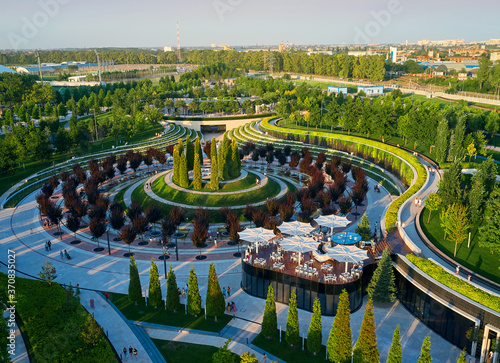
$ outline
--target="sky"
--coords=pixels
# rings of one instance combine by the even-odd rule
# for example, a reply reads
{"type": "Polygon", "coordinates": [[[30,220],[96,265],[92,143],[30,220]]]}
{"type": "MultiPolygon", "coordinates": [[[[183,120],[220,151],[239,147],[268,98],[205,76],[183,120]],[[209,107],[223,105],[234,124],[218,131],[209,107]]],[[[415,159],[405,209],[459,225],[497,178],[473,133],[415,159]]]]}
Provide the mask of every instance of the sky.
{"type": "Polygon", "coordinates": [[[500,4],[497,0],[359,0],[354,1],[324,0],[186,0],[179,1],[134,0],[19,0],[1,2],[0,49],[43,49],[66,48],[121,47],[150,47],[177,46],[176,21],[179,21],[181,46],[208,46],[212,44],[245,45],[275,45],[288,41],[294,44],[358,44],[415,42],[422,39],[440,40],[445,39],[464,39],[468,42],[500,38],[500,23],[498,19],[500,4]]]}

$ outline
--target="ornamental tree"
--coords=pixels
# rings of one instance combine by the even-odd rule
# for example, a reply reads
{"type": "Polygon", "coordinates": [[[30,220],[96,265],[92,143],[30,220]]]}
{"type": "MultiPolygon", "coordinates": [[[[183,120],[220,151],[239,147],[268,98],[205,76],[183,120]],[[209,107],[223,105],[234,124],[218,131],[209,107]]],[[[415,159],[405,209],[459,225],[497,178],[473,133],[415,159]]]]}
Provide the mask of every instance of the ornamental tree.
{"type": "Polygon", "coordinates": [[[195,150],[194,160],[193,171],[193,185],[194,189],[199,190],[201,190],[203,185],[202,180],[201,168],[200,161],[200,156],[199,151],[195,150]]]}
{"type": "Polygon", "coordinates": [[[191,266],[188,283],[187,311],[190,315],[194,315],[196,318],[201,312],[201,297],[199,293],[198,283],[196,274],[193,266],[191,266]]]}
{"type": "Polygon", "coordinates": [[[159,278],[158,268],[155,262],[154,258],[152,258],[151,263],[150,275],[149,288],[149,304],[155,307],[155,310],[162,302],[162,293],[159,278]]]}
{"type": "Polygon", "coordinates": [[[217,322],[217,317],[223,315],[225,310],[225,300],[220,287],[215,269],[215,265],[212,263],[209,268],[208,284],[207,288],[206,301],[206,314],[210,316],[214,316],[217,322]]]}
{"type": "Polygon", "coordinates": [[[387,303],[392,302],[395,298],[396,289],[392,263],[389,250],[385,248],[371,279],[367,289],[368,295],[374,302],[387,303]]]}
{"type": "Polygon", "coordinates": [[[266,301],[263,319],[261,333],[264,337],[269,338],[273,338],[277,337],[278,333],[277,328],[277,319],[275,299],[274,295],[274,291],[271,284],[269,286],[266,301]]]}
{"type": "Polygon", "coordinates": [[[140,279],[137,266],[135,260],[134,256],[130,256],[130,268],[129,266],[130,273],[130,277],[128,291],[128,299],[136,305],[143,299],[142,295],[142,291],[140,279]]]}
{"type": "Polygon", "coordinates": [[[215,138],[212,138],[211,147],[211,164],[210,185],[210,189],[213,190],[218,190],[219,188],[219,181],[218,162],[218,158],[216,145],[215,138]]]}
{"type": "Polygon", "coordinates": [[[430,352],[430,347],[431,345],[429,336],[426,336],[423,342],[421,349],[421,353],[417,362],[418,363],[430,363],[432,362],[432,358],[430,352]]]}
{"type": "Polygon", "coordinates": [[[362,324],[360,329],[360,333],[357,341],[355,350],[359,352],[363,362],[379,362],[380,358],[379,353],[377,346],[377,340],[375,332],[376,328],[375,324],[373,303],[371,299],[369,299],[366,305],[363,319],[362,324]]]}
{"type": "Polygon", "coordinates": [[[321,312],[321,308],[320,299],[316,298],[313,304],[313,312],[308,332],[307,341],[307,349],[315,355],[317,355],[321,349],[322,343],[322,329],[321,312]]]}
{"type": "Polygon", "coordinates": [[[429,210],[428,223],[430,222],[431,214],[432,211],[434,211],[438,210],[441,205],[441,199],[438,193],[429,193],[425,199],[425,208],[429,210]]]}
{"type": "Polygon", "coordinates": [[[286,332],[285,339],[288,344],[292,346],[296,345],[300,343],[300,338],[298,317],[297,304],[296,294],[295,290],[292,290],[291,295],[289,299],[289,305],[288,316],[286,326],[286,332]]]}
{"type": "Polygon", "coordinates": [[[388,354],[387,363],[402,363],[402,351],[399,325],[395,328],[394,334],[392,339],[392,343],[388,354]]]}
{"type": "Polygon", "coordinates": [[[173,312],[177,312],[180,307],[180,301],[176,279],[176,277],[171,265],[170,264],[169,269],[167,276],[167,280],[166,285],[167,283],[166,292],[167,293],[166,300],[166,305],[168,310],[173,312]]]}
{"type": "Polygon", "coordinates": [[[362,217],[357,226],[355,232],[356,233],[360,235],[362,240],[366,241],[370,240],[371,236],[371,231],[370,222],[365,212],[362,217]]]}
{"type": "Polygon", "coordinates": [[[181,154],[180,158],[179,173],[179,185],[184,188],[187,188],[189,185],[188,168],[186,156],[185,154],[181,154]]]}
{"type": "Polygon", "coordinates": [[[329,337],[327,345],[328,359],[333,362],[350,362],[352,354],[352,340],[350,322],[350,312],[349,295],[345,289],[344,289],[340,295],[340,299],[335,317],[329,337]]]}

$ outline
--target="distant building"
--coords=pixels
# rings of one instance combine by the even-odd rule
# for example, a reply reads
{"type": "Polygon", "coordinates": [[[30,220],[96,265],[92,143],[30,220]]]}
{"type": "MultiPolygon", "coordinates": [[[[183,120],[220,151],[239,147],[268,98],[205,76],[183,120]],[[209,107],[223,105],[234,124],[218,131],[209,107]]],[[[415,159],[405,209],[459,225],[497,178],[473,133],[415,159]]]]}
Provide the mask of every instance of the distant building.
{"type": "Polygon", "coordinates": [[[82,75],[80,76],[76,76],[68,77],[68,82],[81,82],[85,80],[87,76],[86,75],[82,75]]]}
{"type": "Polygon", "coordinates": [[[390,47],[390,57],[392,62],[395,63],[397,62],[397,57],[398,53],[396,52],[398,52],[397,47],[390,47]]]}
{"type": "Polygon", "coordinates": [[[174,48],[170,46],[165,46],[164,48],[164,52],[169,52],[174,51],[174,48]]]}
{"type": "Polygon", "coordinates": [[[490,58],[490,59],[493,63],[499,61],[500,59],[500,52],[493,52],[495,53],[491,53],[490,58]]]}
{"type": "Polygon", "coordinates": [[[362,91],[367,95],[380,95],[384,93],[384,86],[358,86],[357,90],[358,94],[361,90],[362,91]]]}
{"type": "Polygon", "coordinates": [[[0,65],[0,74],[3,73],[15,73],[17,72],[9,68],[2,65],[0,65]]]}
{"type": "Polygon", "coordinates": [[[349,94],[348,93],[348,87],[342,86],[328,86],[328,94],[334,93],[335,94],[342,93],[345,95],[349,94]]]}

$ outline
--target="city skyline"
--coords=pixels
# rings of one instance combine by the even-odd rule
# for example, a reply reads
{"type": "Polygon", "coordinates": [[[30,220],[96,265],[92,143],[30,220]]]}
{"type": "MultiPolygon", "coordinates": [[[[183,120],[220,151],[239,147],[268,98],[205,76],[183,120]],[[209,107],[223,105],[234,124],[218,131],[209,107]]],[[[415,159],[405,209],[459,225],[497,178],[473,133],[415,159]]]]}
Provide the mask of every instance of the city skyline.
{"type": "Polygon", "coordinates": [[[414,2],[409,0],[363,1],[356,3],[333,3],[317,0],[306,3],[297,0],[286,2],[281,1],[267,2],[257,0],[250,3],[240,0],[218,0],[207,2],[196,0],[186,3],[160,3],[150,0],[145,0],[138,8],[137,3],[130,1],[102,3],[90,0],[83,5],[72,0],[28,0],[22,3],[7,3],[3,5],[5,17],[1,25],[0,49],[47,49],[105,47],[151,47],[176,46],[176,20],[179,20],[181,47],[206,47],[212,44],[226,44],[233,46],[270,45],[288,41],[294,44],[399,44],[407,41],[413,43],[422,39],[463,39],[467,41],[482,41],[500,37],[493,27],[496,11],[483,12],[484,8],[494,9],[500,6],[488,0],[478,0],[473,7],[463,11],[470,3],[461,0],[454,2],[451,9],[448,2],[432,3],[414,2]]]}

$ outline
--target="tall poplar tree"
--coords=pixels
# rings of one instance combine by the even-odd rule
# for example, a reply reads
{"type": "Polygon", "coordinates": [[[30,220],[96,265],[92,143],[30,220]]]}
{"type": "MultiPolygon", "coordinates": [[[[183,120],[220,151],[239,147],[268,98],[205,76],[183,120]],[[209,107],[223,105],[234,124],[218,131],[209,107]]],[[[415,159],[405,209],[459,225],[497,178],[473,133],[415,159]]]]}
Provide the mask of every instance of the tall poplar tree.
{"type": "Polygon", "coordinates": [[[337,362],[346,363],[351,361],[352,351],[352,337],[350,323],[350,312],[349,295],[345,289],[344,289],[340,295],[340,299],[335,317],[329,337],[327,345],[328,359],[333,362],[337,362]]]}
{"type": "Polygon", "coordinates": [[[195,149],[194,161],[193,170],[193,185],[194,189],[201,190],[203,186],[201,170],[200,159],[201,155],[200,157],[199,151],[195,149]]]}
{"type": "Polygon", "coordinates": [[[199,137],[200,136],[197,136],[195,142],[194,146],[194,150],[195,154],[198,153],[200,159],[199,161],[200,165],[203,165],[203,154],[201,144],[199,137]]]}
{"type": "Polygon", "coordinates": [[[214,263],[212,263],[209,268],[208,283],[206,298],[206,314],[210,316],[214,316],[216,322],[218,316],[223,316],[225,309],[225,300],[220,287],[217,276],[214,263]]]}
{"type": "Polygon", "coordinates": [[[387,363],[402,363],[402,351],[399,325],[395,328],[394,334],[392,339],[392,343],[388,354],[387,363]]]}
{"type": "Polygon", "coordinates": [[[186,140],[186,145],[185,143],[186,151],[187,169],[188,171],[193,170],[194,160],[194,149],[189,135],[187,135],[186,140]]]}
{"type": "Polygon", "coordinates": [[[180,146],[176,145],[173,150],[173,178],[172,176],[173,181],[175,184],[179,184],[179,170],[180,162],[179,147],[180,146]]]}
{"type": "Polygon", "coordinates": [[[316,355],[320,352],[322,344],[322,329],[321,312],[321,308],[320,299],[316,298],[313,304],[313,312],[308,332],[307,341],[307,349],[315,355],[316,355]]]}
{"type": "Polygon", "coordinates": [[[180,301],[176,279],[176,277],[171,265],[170,264],[169,270],[167,276],[167,289],[166,304],[169,311],[175,312],[179,310],[180,306],[180,301]]]}
{"type": "Polygon", "coordinates": [[[438,122],[438,126],[436,131],[435,146],[435,155],[436,161],[440,164],[447,160],[447,156],[449,140],[449,130],[448,121],[446,117],[442,116],[438,122]]]}
{"type": "Polygon", "coordinates": [[[154,306],[156,309],[162,302],[162,293],[159,278],[158,268],[155,262],[155,258],[152,258],[151,263],[150,275],[149,288],[149,298],[148,300],[150,305],[154,306]]]}
{"type": "Polygon", "coordinates": [[[373,304],[371,298],[367,302],[359,336],[356,345],[355,350],[359,351],[361,357],[363,362],[379,362],[379,352],[377,346],[377,340],[375,332],[376,328],[375,324],[373,304]]]}
{"type": "Polygon", "coordinates": [[[272,286],[270,283],[268,290],[265,306],[264,314],[263,319],[261,333],[264,337],[269,338],[273,338],[277,337],[278,332],[277,331],[277,319],[275,299],[274,295],[274,291],[272,286]]]}
{"type": "Polygon", "coordinates": [[[179,176],[179,185],[182,187],[187,188],[189,185],[189,180],[187,167],[187,163],[186,156],[182,153],[180,157],[179,176]]]}
{"type": "Polygon", "coordinates": [[[300,343],[300,338],[298,317],[297,304],[296,294],[295,290],[292,290],[289,300],[289,305],[288,316],[286,326],[286,332],[285,339],[288,344],[292,346],[296,345],[300,343]]]}
{"type": "Polygon", "coordinates": [[[219,188],[219,181],[218,160],[217,149],[216,145],[215,138],[212,138],[211,147],[211,166],[210,185],[210,189],[213,190],[218,190],[219,188]]]}
{"type": "Polygon", "coordinates": [[[387,248],[385,248],[371,279],[367,289],[368,294],[371,299],[376,302],[389,303],[395,299],[396,288],[395,283],[395,279],[390,254],[387,248]]]}
{"type": "Polygon", "coordinates": [[[188,283],[187,311],[191,315],[198,316],[201,312],[201,298],[199,292],[197,277],[193,266],[191,266],[188,283]]]}
{"type": "Polygon", "coordinates": [[[137,305],[139,301],[143,301],[141,284],[137,266],[133,254],[130,258],[130,278],[128,292],[128,296],[130,301],[137,305]]]}

